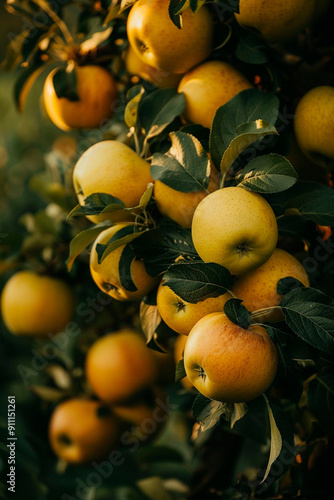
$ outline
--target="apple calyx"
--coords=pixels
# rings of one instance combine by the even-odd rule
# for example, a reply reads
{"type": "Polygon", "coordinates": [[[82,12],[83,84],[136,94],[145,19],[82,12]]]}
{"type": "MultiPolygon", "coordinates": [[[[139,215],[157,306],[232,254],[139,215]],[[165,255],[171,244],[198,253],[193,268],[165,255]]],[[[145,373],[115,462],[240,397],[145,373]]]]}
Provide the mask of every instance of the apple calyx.
{"type": "Polygon", "coordinates": [[[234,253],[240,254],[239,255],[240,261],[242,257],[249,257],[250,252],[251,252],[254,250],[245,242],[240,244],[235,248],[234,253]]]}
{"type": "Polygon", "coordinates": [[[73,445],[73,441],[72,440],[68,435],[63,433],[58,436],[58,441],[61,446],[68,447],[73,445]]]}
{"type": "Polygon", "coordinates": [[[110,283],[106,282],[105,281],[102,285],[102,286],[106,293],[107,293],[112,290],[116,292],[117,293],[119,293],[118,288],[118,287],[110,283]]]}
{"type": "Polygon", "coordinates": [[[178,313],[184,310],[186,306],[185,303],[180,300],[178,302],[174,303],[174,305],[176,308],[178,313]]]}

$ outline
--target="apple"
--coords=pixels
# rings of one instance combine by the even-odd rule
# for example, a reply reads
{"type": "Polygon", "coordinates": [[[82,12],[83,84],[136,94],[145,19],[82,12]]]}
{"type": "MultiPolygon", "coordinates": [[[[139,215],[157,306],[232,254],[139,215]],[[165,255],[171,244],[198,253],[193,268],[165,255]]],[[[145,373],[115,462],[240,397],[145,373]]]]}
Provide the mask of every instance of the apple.
{"type": "Polygon", "coordinates": [[[210,193],[218,189],[219,187],[219,175],[216,169],[212,166],[211,171],[209,184],[206,190],[185,193],[172,188],[157,179],[154,183],[154,196],[158,210],[161,214],[166,216],[178,223],[181,226],[185,228],[190,228],[194,212],[200,201],[210,193]]]}
{"type": "Polygon", "coordinates": [[[75,301],[74,293],[68,284],[64,281],[52,276],[40,274],[34,271],[21,270],[17,272],[10,277],[3,288],[1,298],[1,311],[3,320],[8,330],[17,335],[38,336],[44,336],[57,333],[61,331],[71,319],[74,313],[75,301]]]}
{"type": "MultiPolygon", "coordinates": [[[[276,248],[271,256],[263,265],[236,278],[232,290],[236,297],[242,299],[245,306],[251,312],[261,309],[278,306],[283,296],[277,293],[277,283],[280,279],[285,278],[292,277],[297,279],[306,286],[309,286],[309,280],[306,272],[302,265],[294,256],[282,249],[276,248]]],[[[256,317],[256,321],[283,321],[284,317],[280,309],[275,309],[272,311],[256,317]]]]}
{"type": "Polygon", "coordinates": [[[303,152],[311,161],[320,166],[325,167],[329,170],[334,170],[334,143],[332,139],[334,132],[334,87],[325,85],[316,87],[307,92],[299,101],[296,108],[294,120],[294,130],[298,144],[303,152]]]}
{"type": "Polygon", "coordinates": [[[210,194],[200,202],[194,213],[192,224],[192,237],[195,248],[202,260],[206,262],[213,262],[223,265],[234,275],[242,274],[263,264],[272,254],[277,244],[278,232],[276,217],[269,203],[259,194],[240,187],[225,187],[210,194]]]}
{"type": "Polygon", "coordinates": [[[189,334],[184,351],[184,360],[186,373],[189,380],[200,393],[211,399],[228,403],[246,402],[259,396],[270,388],[276,374],[278,363],[278,351],[265,328],[259,325],[251,325],[247,330],[231,322],[224,313],[216,312],[204,317],[196,323],[189,334]]]}
{"type": "MultiPolygon", "coordinates": [[[[113,196],[119,199],[129,208],[137,206],[149,183],[153,182],[150,173],[150,165],[128,146],[120,141],[114,140],[106,140],[97,143],[90,147],[81,155],[74,168],[73,173],[73,184],[80,204],[83,205],[85,198],[94,193],[105,193],[113,196]]],[[[115,221],[132,220],[135,215],[118,211],[108,213],[97,216],[88,216],[87,218],[93,222],[96,223],[109,219],[115,221]]]]}
{"type": "Polygon", "coordinates": [[[252,87],[251,83],[235,68],[231,64],[221,61],[207,61],[194,68],[183,76],[178,87],[178,92],[183,93],[186,101],[186,108],[183,117],[188,121],[210,128],[217,109],[221,106],[225,104],[233,97],[241,91],[252,87]]]}
{"type": "Polygon", "coordinates": [[[176,88],[178,85],[182,76],[183,75],[170,73],[150,66],[144,62],[139,57],[132,47],[130,45],[126,52],[125,57],[125,63],[126,69],[129,74],[134,76],[138,76],[151,83],[157,87],[162,88],[166,88],[171,87],[176,88]]]}
{"type": "Polygon", "coordinates": [[[239,9],[239,13],[235,13],[235,18],[241,27],[245,28],[261,36],[270,42],[284,42],[292,39],[307,27],[313,24],[315,14],[316,4],[316,0],[274,0],[276,1],[268,0],[240,0],[239,9]]]}
{"type": "Polygon", "coordinates": [[[180,30],[172,21],[169,16],[169,0],[138,0],[132,7],[129,13],[127,21],[127,35],[130,45],[141,60],[146,64],[156,69],[175,74],[184,73],[207,58],[213,48],[213,20],[211,14],[206,6],[201,6],[194,14],[189,8],[182,14],[183,26],[180,30]]]}
{"type": "Polygon", "coordinates": [[[204,316],[212,312],[222,311],[226,302],[232,296],[228,293],[226,293],[217,297],[208,298],[202,301],[195,303],[190,303],[183,300],[166,285],[164,285],[162,280],[158,288],[157,295],[157,308],[162,318],[167,325],[176,332],[183,335],[188,335],[192,327],[204,316]]]}
{"type": "Polygon", "coordinates": [[[113,76],[104,68],[96,65],[89,65],[85,66],[76,66],[75,70],[77,81],[77,90],[78,100],[71,100],[65,97],[58,98],[54,86],[53,78],[59,70],[59,68],[52,70],[48,75],[45,81],[43,89],[43,101],[46,112],[52,122],[59,128],[65,131],[69,131],[73,129],[87,129],[96,128],[105,124],[108,119],[112,117],[116,109],[118,102],[118,90],[113,76]]]}
{"type": "Polygon", "coordinates": [[[106,334],[93,343],[89,349],[86,357],[85,366],[85,373],[88,382],[95,394],[103,401],[109,404],[122,405],[124,404],[139,392],[147,389],[155,382],[157,375],[156,363],[151,353],[151,351],[146,345],[144,338],[135,330],[131,328],[124,328],[121,330],[106,334]]]}
{"type": "Polygon", "coordinates": [[[119,265],[121,256],[125,246],[124,244],[115,249],[106,256],[100,264],[98,261],[98,255],[96,251],[97,244],[106,244],[112,237],[116,233],[121,229],[127,226],[130,223],[120,223],[103,230],[95,240],[92,247],[90,255],[90,269],[93,280],[100,289],[115,299],[121,301],[125,301],[138,300],[142,298],[158,284],[160,278],[154,278],[148,275],[145,269],[145,265],[143,261],[136,259],[132,262],[131,269],[131,276],[137,288],[137,291],[129,291],[121,284],[119,265]]]}
{"type": "Polygon", "coordinates": [[[51,416],[49,424],[49,442],[54,453],[61,459],[69,463],[76,464],[87,464],[95,460],[99,460],[105,457],[113,448],[117,442],[120,428],[119,419],[103,403],[93,400],[81,398],[72,398],[61,402],[56,407],[51,416]]]}

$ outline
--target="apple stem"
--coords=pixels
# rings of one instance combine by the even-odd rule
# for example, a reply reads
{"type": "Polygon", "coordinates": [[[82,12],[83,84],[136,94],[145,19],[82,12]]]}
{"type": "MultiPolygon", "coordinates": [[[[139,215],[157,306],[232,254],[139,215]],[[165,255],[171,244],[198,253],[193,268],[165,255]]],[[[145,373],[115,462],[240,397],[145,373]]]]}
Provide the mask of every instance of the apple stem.
{"type": "Polygon", "coordinates": [[[74,40],[66,25],[62,19],[52,10],[47,2],[43,0],[38,0],[40,1],[33,0],[34,3],[39,7],[41,7],[58,27],[62,33],[66,41],[69,45],[74,45],[74,40]]]}

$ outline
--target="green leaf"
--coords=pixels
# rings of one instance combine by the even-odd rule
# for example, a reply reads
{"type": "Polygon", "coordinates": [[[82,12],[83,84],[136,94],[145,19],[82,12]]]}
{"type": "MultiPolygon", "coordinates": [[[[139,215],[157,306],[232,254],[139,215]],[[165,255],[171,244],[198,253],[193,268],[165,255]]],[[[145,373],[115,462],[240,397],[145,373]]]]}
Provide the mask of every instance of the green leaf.
{"type": "Polygon", "coordinates": [[[172,144],[170,149],[164,154],[154,152],[151,164],[151,174],[153,179],[160,181],[172,188],[185,193],[199,191],[207,188],[209,183],[210,175],[210,161],[206,152],[199,141],[195,137],[183,132],[171,132],[170,136],[172,144]]]}
{"type": "Polygon", "coordinates": [[[247,330],[251,323],[251,314],[243,304],[242,306],[242,299],[232,298],[225,303],[224,308],[224,312],[229,319],[234,323],[247,330]]]}
{"type": "Polygon", "coordinates": [[[98,263],[100,264],[112,251],[121,246],[131,242],[142,234],[139,230],[138,226],[134,224],[130,224],[118,230],[111,238],[106,244],[97,243],[96,247],[96,251],[98,256],[98,263]]]}
{"type": "Polygon", "coordinates": [[[280,303],[287,324],[293,331],[296,335],[317,349],[330,354],[334,354],[334,313],[333,300],[318,290],[308,287],[293,289],[284,296],[280,303]]]}
{"type": "Polygon", "coordinates": [[[78,204],[68,215],[68,219],[76,216],[89,215],[99,215],[103,213],[112,212],[116,210],[133,210],[133,208],[127,209],[124,204],[121,200],[109,194],[103,193],[95,193],[90,195],[84,199],[83,205],[78,204]]]}
{"type": "Polygon", "coordinates": [[[256,141],[259,140],[267,135],[278,135],[276,128],[272,125],[260,119],[256,120],[256,121],[245,123],[236,128],[238,135],[233,139],[225,151],[220,164],[220,169],[222,173],[227,172],[239,155],[243,151],[249,146],[256,141]]]}
{"type": "Polygon", "coordinates": [[[304,220],[301,215],[287,215],[279,217],[277,220],[279,234],[282,236],[299,240],[315,241],[317,235],[316,228],[313,222],[304,220]]]}
{"type": "Polygon", "coordinates": [[[60,68],[53,74],[53,84],[56,94],[59,99],[63,97],[68,99],[71,101],[78,101],[79,97],[77,91],[77,78],[75,69],[71,70],[60,68]]]}
{"type": "Polygon", "coordinates": [[[265,481],[269,474],[271,468],[273,464],[279,456],[281,452],[282,448],[282,437],[278,427],[275,420],[273,412],[269,404],[268,398],[264,394],[263,396],[267,405],[268,412],[270,425],[270,435],[271,433],[270,442],[270,455],[268,461],[267,467],[265,471],[264,476],[261,483],[265,481]]]}
{"type": "Polygon", "coordinates": [[[131,292],[137,291],[137,287],[134,283],[131,270],[132,268],[132,264],[136,257],[134,253],[133,249],[130,244],[126,244],[121,254],[119,262],[119,273],[121,285],[127,290],[131,292]]]}
{"type": "Polygon", "coordinates": [[[110,226],[110,223],[104,222],[98,224],[91,228],[82,231],[73,238],[70,243],[69,250],[69,256],[66,262],[68,272],[70,272],[72,268],[74,262],[78,255],[83,252],[90,243],[95,240],[98,235],[105,229],[110,226]]]}
{"type": "Polygon", "coordinates": [[[244,169],[237,175],[235,179],[239,186],[260,193],[277,193],[288,189],[296,183],[298,176],[289,161],[283,156],[276,154],[270,154],[257,157],[250,161],[244,169]]]}
{"type": "Polygon", "coordinates": [[[263,40],[256,35],[247,33],[246,35],[242,36],[237,45],[235,52],[236,57],[240,60],[247,63],[252,64],[266,64],[269,60],[268,53],[269,47],[265,44],[263,40]]]}
{"type": "Polygon", "coordinates": [[[267,199],[277,215],[283,214],[290,215],[295,210],[294,216],[299,214],[304,220],[310,220],[318,224],[326,226],[334,226],[334,189],[319,183],[298,180],[294,186],[278,195],[268,195],[267,199]]]}
{"type": "Polygon", "coordinates": [[[239,6],[240,0],[215,0],[214,3],[216,5],[224,12],[234,12],[239,13],[239,6]]]}
{"type": "Polygon", "coordinates": [[[143,232],[140,238],[138,238],[132,243],[136,256],[144,260],[146,271],[152,276],[156,276],[165,272],[171,264],[181,260],[185,261],[198,260],[198,255],[193,245],[190,229],[183,228],[169,219],[162,218],[157,228],[149,231],[143,232]]]}
{"type": "Polygon", "coordinates": [[[229,271],[224,267],[216,263],[192,262],[187,263],[177,263],[170,266],[163,276],[165,282],[163,286],[167,286],[173,290],[177,295],[187,302],[196,303],[211,297],[217,297],[225,293],[232,288],[232,277],[229,271]]]}
{"type": "Polygon", "coordinates": [[[302,283],[297,279],[291,276],[286,277],[282,278],[277,282],[277,293],[280,295],[284,295],[290,291],[297,288],[302,287],[305,285],[302,283]]]}
{"type": "Polygon", "coordinates": [[[145,210],[152,197],[154,188],[154,184],[152,183],[151,182],[141,197],[139,203],[139,207],[143,210],[145,210]]]}
{"type": "Polygon", "coordinates": [[[278,98],[272,93],[265,93],[257,89],[246,89],[235,96],[224,105],[219,108],[216,113],[212,124],[210,136],[210,151],[213,163],[219,169],[223,156],[231,141],[239,135],[238,127],[247,123],[261,120],[270,124],[275,125],[278,116],[279,102],[278,98]]]}
{"type": "Polygon", "coordinates": [[[315,355],[315,349],[309,344],[298,337],[292,332],[288,332],[282,329],[288,327],[285,324],[281,327],[277,327],[272,324],[264,324],[265,328],[270,336],[274,341],[277,347],[291,358],[298,360],[312,359],[315,355]]]}
{"type": "Polygon", "coordinates": [[[185,369],[184,363],[184,359],[182,357],[181,361],[180,359],[176,365],[175,374],[175,382],[178,382],[187,376],[185,369]]]}
{"type": "Polygon", "coordinates": [[[194,417],[199,423],[202,431],[208,430],[214,426],[222,417],[228,421],[233,411],[233,404],[220,402],[207,398],[200,393],[196,398],[193,404],[192,408],[194,417]]]}
{"type": "Polygon", "coordinates": [[[183,94],[177,93],[176,89],[170,88],[165,89],[158,89],[148,94],[144,94],[141,99],[138,108],[138,118],[141,125],[144,129],[146,134],[146,141],[160,134],[175,118],[183,113],[185,108],[185,98],[183,94]]]}

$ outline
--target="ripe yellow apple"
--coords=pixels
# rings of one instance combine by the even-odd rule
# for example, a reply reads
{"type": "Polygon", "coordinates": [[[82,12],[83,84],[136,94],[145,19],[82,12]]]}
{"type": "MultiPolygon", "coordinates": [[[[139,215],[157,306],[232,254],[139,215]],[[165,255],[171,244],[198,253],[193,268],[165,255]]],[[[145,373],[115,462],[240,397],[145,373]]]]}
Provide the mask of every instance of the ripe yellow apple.
{"type": "Polygon", "coordinates": [[[239,13],[235,13],[235,17],[239,25],[258,34],[270,42],[283,42],[292,39],[304,29],[312,24],[314,19],[316,4],[316,0],[274,0],[276,1],[268,0],[240,0],[239,9],[239,13]]]}
{"type": "Polygon", "coordinates": [[[181,80],[178,88],[178,92],[183,93],[186,101],[186,108],[183,116],[188,121],[210,128],[215,114],[218,108],[226,103],[233,97],[241,91],[252,87],[251,83],[235,68],[227,62],[217,61],[209,61],[201,64],[185,74],[181,80]]]}
{"type": "Polygon", "coordinates": [[[107,408],[100,402],[93,400],[76,398],[72,398],[64,401],[57,405],[51,416],[49,424],[49,440],[51,447],[56,455],[67,462],[75,464],[86,464],[94,460],[99,460],[105,457],[109,451],[111,451],[117,441],[120,428],[119,419],[107,408]]]}
{"type": "Polygon", "coordinates": [[[295,112],[294,125],[294,129],[297,141],[304,154],[313,162],[330,170],[334,170],[334,144],[333,140],[334,128],[334,87],[330,86],[318,86],[307,92],[301,99],[298,104],[295,112]]]}
{"type": "Polygon", "coordinates": [[[172,188],[157,179],[154,184],[154,196],[158,210],[161,214],[166,216],[173,220],[183,227],[190,229],[194,212],[200,201],[210,193],[218,189],[219,187],[219,175],[216,169],[213,167],[211,171],[209,184],[206,190],[185,193],[172,188]]]}
{"type": "MultiPolygon", "coordinates": [[[[187,340],[188,336],[182,335],[178,335],[175,341],[174,348],[174,354],[175,364],[177,364],[183,357],[185,345],[187,340]]],[[[193,389],[193,385],[189,380],[187,376],[182,379],[181,378],[181,383],[185,389],[193,389]]]]}
{"type": "Polygon", "coordinates": [[[96,128],[104,124],[114,113],[117,105],[118,91],[115,81],[111,74],[105,69],[99,66],[93,65],[77,66],[75,68],[77,82],[77,93],[79,100],[74,101],[64,97],[58,98],[53,83],[53,78],[59,69],[57,68],[50,72],[45,81],[43,89],[43,99],[46,112],[53,123],[59,128],[65,131],[76,129],[87,129],[96,128]]]}
{"type": "Polygon", "coordinates": [[[106,244],[114,234],[124,227],[129,223],[120,223],[102,231],[96,239],[92,247],[90,257],[90,267],[91,275],[94,281],[100,289],[115,299],[121,301],[125,301],[138,300],[142,298],[159,283],[159,278],[154,278],[148,275],[143,261],[135,259],[132,264],[131,269],[131,273],[133,281],[137,287],[137,291],[129,291],[121,284],[119,268],[119,262],[125,245],[120,246],[114,250],[99,264],[96,250],[97,244],[106,244]]]}
{"type": "MultiPolygon", "coordinates": [[[[232,290],[236,297],[242,299],[245,306],[248,310],[253,311],[260,309],[277,306],[282,298],[282,295],[277,294],[277,282],[283,278],[292,277],[297,279],[302,282],[305,286],[309,286],[309,280],[306,272],[302,265],[294,256],[282,249],[276,248],[271,256],[263,265],[236,278],[232,290]]],[[[281,311],[278,309],[255,319],[258,321],[276,321],[285,320],[281,311]]]]}
{"type": "Polygon", "coordinates": [[[226,301],[231,298],[230,294],[226,293],[217,297],[209,298],[196,303],[190,303],[183,300],[168,287],[161,282],[158,288],[157,295],[157,304],[158,310],[162,318],[167,325],[176,332],[183,335],[188,335],[192,327],[196,324],[198,320],[212,312],[222,312],[226,301]]]}
{"type": "MultiPolygon", "coordinates": [[[[150,165],[128,146],[119,141],[113,140],[106,140],[97,143],[92,146],[83,153],[75,165],[73,172],[73,183],[80,204],[83,204],[85,198],[94,193],[106,193],[120,199],[128,208],[137,206],[142,195],[145,191],[149,183],[153,182],[150,173],[150,165]]],[[[114,221],[122,220],[129,220],[133,219],[133,215],[121,212],[117,211],[96,216],[88,216],[88,219],[95,223],[105,220],[110,219],[114,221]]]]}
{"type": "Polygon", "coordinates": [[[178,29],[171,20],[169,16],[169,0],[138,0],[131,9],[127,21],[127,34],[130,45],[143,62],[154,68],[171,73],[184,73],[207,58],[210,54],[213,47],[213,20],[211,14],[207,8],[203,5],[194,15],[189,8],[183,13],[183,29],[178,29]]]}
{"type": "Polygon", "coordinates": [[[270,205],[260,194],[248,191],[240,187],[225,187],[210,194],[200,202],[195,211],[192,223],[192,237],[195,248],[201,258],[206,262],[215,262],[224,266],[234,275],[242,274],[263,264],[272,254],[277,244],[278,232],[276,217],[270,205]]]}
{"type": "Polygon", "coordinates": [[[144,338],[136,331],[131,328],[123,328],[122,330],[108,334],[100,338],[92,345],[88,351],[85,364],[85,371],[87,380],[95,393],[101,400],[111,404],[122,404],[126,402],[140,391],[148,388],[154,383],[157,373],[155,361],[150,350],[146,345],[144,338]]]}
{"type": "Polygon", "coordinates": [[[23,270],[17,272],[9,278],[3,289],[1,297],[1,311],[4,323],[11,332],[18,335],[45,336],[50,333],[54,334],[60,332],[71,319],[74,312],[75,300],[73,292],[67,283],[57,278],[40,274],[36,272],[23,270]]]}
{"type": "Polygon", "coordinates": [[[246,330],[230,321],[224,313],[216,312],[208,315],[199,320],[190,332],[185,346],[184,355],[185,370],[190,381],[203,395],[211,399],[224,402],[246,402],[259,396],[267,390],[272,383],[276,373],[278,364],[278,350],[264,327],[257,325],[252,325],[246,330]]]}
{"type": "Polygon", "coordinates": [[[161,70],[150,66],[144,62],[139,57],[136,53],[130,45],[126,52],[125,57],[125,64],[127,71],[130,75],[134,75],[138,76],[160,88],[166,88],[171,87],[176,88],[178,85],[182,76],[179,74],[175,74],[161,70]]]}

